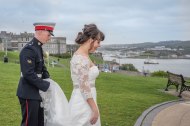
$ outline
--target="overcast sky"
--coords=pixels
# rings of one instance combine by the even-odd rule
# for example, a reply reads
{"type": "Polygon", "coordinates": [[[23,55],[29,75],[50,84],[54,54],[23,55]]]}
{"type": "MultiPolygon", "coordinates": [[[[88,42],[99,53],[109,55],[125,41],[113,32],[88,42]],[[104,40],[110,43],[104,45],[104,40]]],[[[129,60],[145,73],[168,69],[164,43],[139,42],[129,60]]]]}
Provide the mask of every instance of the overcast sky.
{"type": "Polygon", "coordinates": [[[33,22],[55,22],[56,24],[55,30],[54,32],[57,37],[67,37],[67,43],[74,43],[74,40],[78,32],[80,32],[85,24],[94,23],[105,33],[106,38],[103,44],[115,44],[120,43],[125,44],[134,43],[151,42],[155,42],[167,40],[190,40],[190,0],[0,0],[0,31],[6,31],[16,33],[24,32],[25,31],[30,32],[34,32],[33,22]]]}

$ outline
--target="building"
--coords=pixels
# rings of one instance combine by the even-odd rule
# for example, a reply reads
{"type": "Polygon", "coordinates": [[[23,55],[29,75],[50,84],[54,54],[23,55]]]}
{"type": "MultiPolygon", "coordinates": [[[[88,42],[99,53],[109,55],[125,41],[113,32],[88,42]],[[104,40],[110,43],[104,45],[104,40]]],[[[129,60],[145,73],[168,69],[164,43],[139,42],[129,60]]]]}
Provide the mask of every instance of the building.
{"type": "Polygon", "coordinates": [[[50,53],[48,54],[62,54],[67,52],[66,42],[66,38],[64,37],[52,37],[52,39],[47,44],[43,45],[43,51],[46,51],[50,53]]]}
{"type": "Polygon", "coordinates": [[[67,53],[68,51],[71,55],[72,56],[75,51],[79,48],[79,45],[77,44],[67,44],[67,48],[66,46],[67,50],[67,53]]]}
{"type": "MultiPolygon", "coordinates": [[[[7,33],[6,31],[1,31],[0,33],[0,37],[2,42],[4,46],[4,48],[8,47],[7,48],[7,50],[11,49],[11,43],[10,43],[13,33],[9,32],[11,33],[7,33]]],[[[4,49],[4,50],[5,50],[5,49],[4,49]]]]}
{"type": "MultiPolygon", "coordinates": [[[[5,48],[7,47],[7,50],[16,51],[21,51],[22,48],[29,42],[33,39],[34,35],[34,33],[28,33],[26,32],[18,34],[8,33],[5,31],[1,31],[0,34],[0,38],[1,38],[3,42],[1,43],[7,43],[7,46],[4,45],[3,47],[5,51],[5,48]]],[[[52,39],[46,44],[42,46],[44,51],[49,52],[49,54],[60,54],[65,53],[67,52],[66,41],[66,37],[52,37],[52,39]]]]}
{"type": "Polygon", "coordinates": [[[33,39],[34,35],[35,34],[31,33],[23,32],[25,33],[20,33],[20,35],[14,35],[12,36],[11,45],[12,48],[10,49],[16,51],[21,51],[22,48],[29,42],[33,39]]]}

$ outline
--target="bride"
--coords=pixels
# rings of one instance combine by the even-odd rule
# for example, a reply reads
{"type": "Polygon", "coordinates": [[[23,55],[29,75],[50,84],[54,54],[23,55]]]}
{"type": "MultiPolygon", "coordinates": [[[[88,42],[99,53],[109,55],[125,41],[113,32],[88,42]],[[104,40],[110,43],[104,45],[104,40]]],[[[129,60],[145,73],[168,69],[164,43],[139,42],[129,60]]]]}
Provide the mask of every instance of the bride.
{"type": "Polygon", "coordinates": [[[95,80],[99,73],[97,66],[91,61],[89,57],[89,53],[93,52],[100,46],[100,42],[104,40],[104,34],[99,30],[95,24],[88,24],[90,25],[85,25],[83,29],[83,32],[79,32],[77,37],[75,41],[76,43],[80,44],[80,45],[79,49],[75,52],[71,60],[71,76],[73,83],[73,90],[69,104],[70,105],[71,121],[71,125],[74,126],[92,126],[90,125],[96,126],[100,126],[100,120],[99,111],[96,100],[96,95],[95,80]]]}
{"type": "Polygon", "coordinates": [[[93,52],[100,46],[100,42],[104,40],[104,34],[99,30],[95,24],[90,24],[84,26],[83,32],[79,32],[77,37],[75,41],[76,43],[80,44],[80,46],[73,56],[70,63],[71,72],[71,76],[73,83],[73,89],[70,101],[68,102],[63,92],[57,83],[50,79],[46,80],[50,82],[50,87],[47,92],[40,92],[42,99],[42,104],[44,108],[44,114],[45,126],[101,126],[100,119],[99,109],[97,105],[96,94],[95,81],[99,73],[97,66],[93,63],[89,57],[89,53],[93,52]]]}

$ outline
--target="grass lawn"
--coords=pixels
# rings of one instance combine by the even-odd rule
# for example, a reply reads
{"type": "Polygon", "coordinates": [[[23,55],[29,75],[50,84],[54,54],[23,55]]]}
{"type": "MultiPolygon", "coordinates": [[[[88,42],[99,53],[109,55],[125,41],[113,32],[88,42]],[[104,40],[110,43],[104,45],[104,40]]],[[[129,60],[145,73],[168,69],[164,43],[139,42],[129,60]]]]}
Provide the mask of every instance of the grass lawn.
{"type": "MultiPolygon", "coordinates": [[[[19,52],[7,51],[7,54],[10,62],[18,62],[19,56],[19,52]]],[[[0,60],[3,61],[3,56],[4,58],[5,52],[4,51],[0,51],[0,60]]]]}
{"type": "MultiPolygon", "coordinates": [[[[166,85],[167,79],[163,78],[145,77],[136,77],[128,76],[120,74],[112,73],[101,73],[96,82],[97,84],[98,104],[100,109],[102,126],[133,126],[136,120],[142,112],[151,106],[156,104],[162,102],[170,100],[177,99],[176,97],[165,94],[158,91],[157,89],[163,89],[166,85]]],[[[16,96],[16,91],[20,74],[20,68],[19,64],[11,63],[6,64],[0,61],[0,126],[20,126],[21,115],[20,106],[18,100],[16,96]]],[[[69,100],[71,94],[72,88],[72,84],[70,76],[69,65],[69,60],[60,59],[60,62],[64,64],[64,67],[48,67],[49,73],[50,71],[51,78],[58,82],[69,100]]]]}

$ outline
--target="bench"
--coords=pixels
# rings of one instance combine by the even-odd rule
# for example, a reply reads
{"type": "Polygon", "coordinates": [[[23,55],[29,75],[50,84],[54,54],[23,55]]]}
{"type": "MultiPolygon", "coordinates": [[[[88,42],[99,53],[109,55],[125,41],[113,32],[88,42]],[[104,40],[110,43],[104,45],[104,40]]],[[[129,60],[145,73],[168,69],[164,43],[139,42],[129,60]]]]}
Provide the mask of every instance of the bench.
{"type": "Polygon", "coordinates": [[[190,83],[186,81],[185,81],[184,77],[181,75],[175,74],[168,71],[167,70],[168,75],[168,79],[167,86],[166,85],[165,91],[168,91],[168,87],[171,85],[172,85],[176,86],[176,90],[178,93],[178,89],[180,85],[180,91],[178,97],[181,97],[181,93],[184,91],[190,91],[190,86],[185,84],[190,83]]]}

